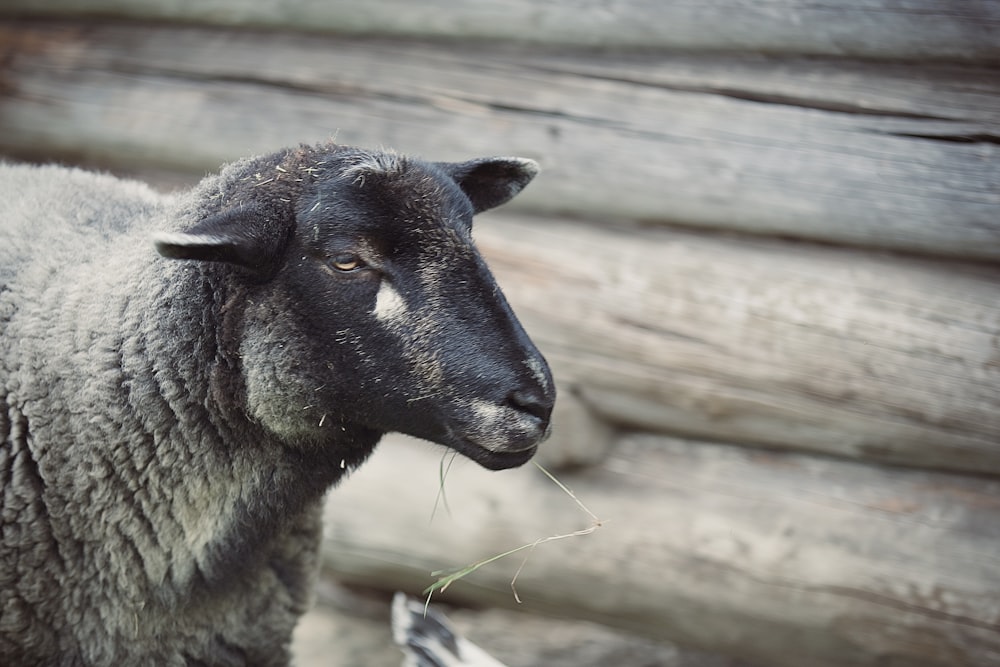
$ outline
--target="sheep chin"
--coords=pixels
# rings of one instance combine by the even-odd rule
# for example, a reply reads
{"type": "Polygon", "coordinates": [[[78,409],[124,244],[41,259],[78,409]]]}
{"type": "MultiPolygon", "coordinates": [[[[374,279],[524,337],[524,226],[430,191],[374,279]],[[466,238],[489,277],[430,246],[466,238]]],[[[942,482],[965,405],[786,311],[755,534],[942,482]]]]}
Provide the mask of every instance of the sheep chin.
{"type": "Polygon", "coordinates": [[[546,439],[551,431],[550,426],[546,423],[543,427],[533,428],[505,428],[501,425],[494,425],[488,432],[484,428],[464,429],[461,433],[451,428],[441,443],[491,471],[518,467],[524,464],[534,456],[540,443],[546,439]]]}
{"type": "Polygon", "coordinates": [[[519,467],[526,463],[533,457],[537,450],[537,444],[531,445],[524,449],[512,451],[498,451],[486,448],[471,441],[467,440],[457,444],[448,445],[453,449],[483,467],[490,470],[502,470],[519,467]]]}

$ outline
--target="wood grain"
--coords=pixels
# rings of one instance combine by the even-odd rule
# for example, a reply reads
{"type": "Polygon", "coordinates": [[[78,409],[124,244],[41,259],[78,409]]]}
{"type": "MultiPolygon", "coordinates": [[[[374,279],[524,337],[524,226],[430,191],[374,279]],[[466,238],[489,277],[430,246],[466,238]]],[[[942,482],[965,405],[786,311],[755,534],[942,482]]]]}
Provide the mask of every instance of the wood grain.
{"type": "Polygon", "coordinates": [[[383,0],[368,3],[345,0],[174,0],[5,0],[0,9],[5,14],[98,16],[237,26],[250,26],[346,34],[412,36],[472,40],[495,40],[608,48],[737,51],[898,59],[945,59],[1000,60],[1000,1],[956,2],[936,0],[841,0],[833,4],[804,0],[707,0],[683,3],[652,0],[565,0],[541,3],[531,0],[478,0],[474,2],[383,0]]]}
{"type": "MultiPolygon", "coordinates": [[[[694,648],[705,648],[773,667],[847,667],[897,665],[911,667],[977,667],[1000,663],[1000,482],[935,473],[882,468],[798,455],[755,452],[737,447],[648,436],[631,436],[618,442],[603,465],[561,479],[605,522],[595,533],[537,545],[516,578],[523,611],[588,619],[694,648]]],[[[532,467],[492,474],[470,464],[452,466],[443,487],[452,512],[441,509],[430,519],[439,487],[440,451],[425,444],[388,439],[363,468],[331,495],[326,509],[325,566],[345,581],[417,592],[434,581],[430,571],[461,567],[541,538],[586,528],[592,523],[573,501],[532,467]]],[[[510,583],[523,559],[523,553],[484,567],[446,591],[446,599],[515,607],[510,583]]]]}
{"type": "Polygon", "coordinates": [[[955,470],[1000,474],[1000,271],[988,267],[903,258],[777,241],[766,242],[657,230],[620,231],[553,219],[486,216],[477,224],[477,241],[522,322],[547,356],[561,382],[575,386],[592,410],[622,425],[671,433],[686,433],[717,440],[812,450],[836,455],[955,470]]]}
{"type": "Polygon", "coordinates": [[[608,221],[632,220],[990,260],[1000,259],[1000,128],[1000,79],[992,69],[949,65],[908,66],[718,56],[550,54],[501,47],[262,34],[198,28],[12,23],[0,27],[0,46],[5,63],[0,98],[0,152],[39,159],[55,157],[128,167],[158,166],[202,173],[239,156],[332,137],[344,143],[388,146],[442,160],[511,152],[540,160],[546,172],[514,205],[534,212],[565,213],[608,221]]]}

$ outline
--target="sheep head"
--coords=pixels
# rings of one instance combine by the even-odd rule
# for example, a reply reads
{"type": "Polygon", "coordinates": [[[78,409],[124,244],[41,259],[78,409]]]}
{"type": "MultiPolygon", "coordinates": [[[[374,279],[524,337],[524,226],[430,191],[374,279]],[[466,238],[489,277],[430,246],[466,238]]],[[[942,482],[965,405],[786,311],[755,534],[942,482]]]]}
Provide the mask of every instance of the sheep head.
{"type": "MultiPolygon", "coordinates": [[[[238,355],[245,391],[245,412],[284,441],[303,447],[350,444],[350,435],[401,432],[440,443],[493,470],[524,464],[548,432],[555,391],[548,366],[515,317],[472,240],[472,215],[503,204],[518,193],[538,173],[535,162],[518,158],[486,158],[460,163],[433,163],[387,153],[329,146],[288,152],[276,157],[271,171],[256,171],[231,192],[223,192],[217,209],[183,232],[160,234],[154,241],[164,257],[196,261],[227,272],[243,292],[238,355]]],[[[347,460],[358,464],[369,452],[361,450],[347,460]]]]}

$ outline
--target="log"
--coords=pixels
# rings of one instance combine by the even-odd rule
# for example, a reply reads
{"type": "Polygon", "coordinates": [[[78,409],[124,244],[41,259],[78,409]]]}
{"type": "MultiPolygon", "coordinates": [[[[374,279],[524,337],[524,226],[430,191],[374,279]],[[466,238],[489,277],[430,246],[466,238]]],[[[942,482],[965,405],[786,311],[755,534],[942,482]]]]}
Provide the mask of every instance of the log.
{"type": "Polygon", "coordinates": [[[0,26],[0,57],[7,64],[0,80],[0,152],[33,159],[80,159],[115,168],[162,167],[202,173],[238,156],[335,137],[343,143],[388,146],[441,159],[512,153],[540,159],[546,172],[514,205],[532,211],[727,230],[988,260],[1000,260],[1000,160],[995,149],[1000,133],[1000,78],[993,69],[967,66],[846,63],[723,56],[550,54],[494,46],[327,38],[188,28],[10,22],[0,26]]]}
{"type": "MultiPolygon", "coordinates": [[[[450,587],[440,599],[513,607],[511,581],[517,571],[516,587],[525,611],[590,620],[693,648],[732,655],[771,667],[848,667],[896,665],[910,667],[978,667],[1000,663],[1000,481],[932,472],[885,468],[800,455],[774,453],[660,437],[631,436],[617,442],[605,463],[562,479],[605,523],[592,534],[537,545],[519,571],[521,554],[485,566],[450,587]]],[[[440,450],[425,444],[388,439],[362,469],[328,497],[323,562],[341,580],[392,590],[396,588],[417,592],[434,581],[429,571],[460,567],[539,539],[588,527],[590,520],[569,497],[532,467],[492,474],[469,464],[452,466],[443,486],[452,511],[431,517],[439,487],[440,450]]]]}
{"type": "Polygon", "coordinates": [[[548,469],[557,470],[593,465],[604,460],[613,435],[613,428],[581,399],[578,386],[557,383],[557,400],[551,417],[552,429],[559,434],[549,439],[545,448],[537,454],[535,460],[548,469]]]}
{"type": "MultiPolygon", "coordinates": [[[[505,665],[551,667],[607,667],[613,665],[659,667],[753,667],[748,664],[716,655],[680,650],[675,646],[585,621],[549,618],[514,610],[461,608],[434,604],[434,608],[445,615],[459,635],[479,646],[505,665]]],[[[352,590],[325,577],[319,583],[316,604],[301,619],[296,627],[292,650],[294,667],[335,667],[339,665],[370,667],[400,667],[402,653],[392,639],[390,615],[391,595],[368,589],[352,590]]]]}
{"type": "Polygon", "coordinates": [[[582,400],[601,416],[625,426],[732,442],[752,443],[918,466],[1000,475],[1000,271],[993,267],[938,262],[790,243],[740,240],[661,230],[634,230],[630,234],[564,221],[486,215],[476,226],[477,241],[521,321],[550,361],[561,383],[576,386],[582,400]]]}
{"type": "Polygon", "coordinates": [[[496,40],[595,47],[756,52],[899,59],[1000,59],[1000,2],[951,3],[940,0],[910,0],[904,4],[890,0],[845,0],[827,4],[801,0],[706,0],[696,3],[674,3],[651,0],[617,0],[610,2],[580,0],[540,3],[529,0],[491,0],[461,3],[433,0],[416,3],[400,0],[363,3],[340,0],[317,2],[306,0],[157,0],[4,0],[0,13],[42,16],[109,16],[235,26],[250,26],[347,34],[414,36],[451,39],[496,40]]]}

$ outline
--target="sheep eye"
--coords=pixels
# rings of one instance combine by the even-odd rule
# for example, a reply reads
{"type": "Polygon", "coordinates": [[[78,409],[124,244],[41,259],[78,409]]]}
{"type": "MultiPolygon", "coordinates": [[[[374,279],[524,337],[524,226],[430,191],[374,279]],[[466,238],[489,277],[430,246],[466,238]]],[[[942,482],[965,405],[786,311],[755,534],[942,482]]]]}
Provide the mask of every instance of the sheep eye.
{"type": "Polygon", "coordinates": [[[355,271],[366,266],[362,259],[355,254],[347,253],[342,253],[330,259],[329,264],[338,271],[345,272],[355,271]]]}

